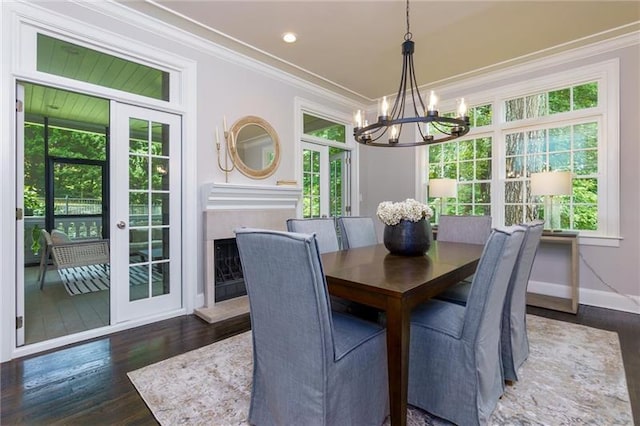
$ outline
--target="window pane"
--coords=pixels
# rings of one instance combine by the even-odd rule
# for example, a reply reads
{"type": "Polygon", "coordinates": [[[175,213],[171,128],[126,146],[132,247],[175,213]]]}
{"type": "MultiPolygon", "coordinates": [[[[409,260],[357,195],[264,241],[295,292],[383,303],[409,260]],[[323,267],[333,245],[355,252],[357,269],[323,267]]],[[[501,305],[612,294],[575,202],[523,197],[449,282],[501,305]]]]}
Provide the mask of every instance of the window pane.
{"type": "Polygon", "coordinates": [[[596,107],[598,104],[598,82],[593,82],[582,85],[573,87],[574,105],[574,110],[596,107]]]}
{"type": "Polygon", "coordinates": [[[304,134],[313,136],[333,141],[345,143],[346,141],[346,125],[334,122],[318,117],[307,114],[303,114],[303,130],[304,134]]]}
{"type": "Polygon", "coordinates": [[[449,162],[458,160],[457,155],[457,144],[455,143],[446,143],[448,144],[443,144],[443,161],[449,162]]]}
{"type": "Polygon", "coordinates": [[[518,98],[516,99],[509,100],[505,102],[505,107],[506,111],[505,118],[506,122],[520,120],[524,118],[524,98],[518,98]]]}
{"type": "Polygon", "coordinates": [[[570,125],[565,127],[549,129],[549,151],[554,151],[569,150],[571,147],[571,129],[570,125]]]}
{"type": "Polygon", "coordinates": [[[483,126],[492,124],[492,105],[484,105],[473,108],[475,121],[475,126],[483,126]]]}
{"type": "Polygon", "coordinates": [[[464,161],[466,162],[460,162],[460,165],[459,180],[469,181],[473,180],[474,176],[474,171],[473,162],[469,161],[464,161]]]}
{"type": "Polygon", "coordinates": [[[476,140],[476,158],[491,158],[491,138],[481,138],[476,140]]]}
{"type": "Polygon", "coordinates": [[[474,188],[475,192],[475,203],[487,203],[487,204],[491,203],[491,195],[490,191],[491,185],[485,182],[486,183],[479,183],[475,184],[474,188]]]}
{"type": "Polygon", "coordinates": [[[568,170],[570,169],[571,159],[570,153],[563,153],[559,154],[549,154],[549,170],[559,171],[568,170]]]}
{"type": "Polygon", "coordinates": [[[587,148],[597,148],[598,136],[598,128],[597,123],[587,123],[574,126],[574,149],[587,148]]]}
{"type": "Polygon", "coordinates": [[[169,101],[169,73],[78,45],[44,35],[38,33],[37,40],[37,70],[43,72],[94,84],[160,100],[169,101]]]}
{"type": "Polygon", "coordinates": [[[574,159],[573,170],[576,175],[582,175],[595,174],[598,172],[597,157],[597,150],[587,150],[585,151],[579,151],[575,152],[573,157],[574,159]]]}
{"type": "Polygon", "coordinates": [[[520,203],[522,200],[522,181],[506,181],[505,184],[505,203],[520,203]]]}
{"type": "Polygon", "coordinates": [[[576,205],[573,210],[573,229],[588,230],[594,230],[594,231],[598,229],[597,214],[597,204],[592,205],[576,205]]]}
{"type": "Polygon", "coordinates": [[[429,145],[428,151],[429,161],[431,164],[435,163],[439,163],[442,159],[442,148],[443,144],[437,144],[433,145],[429,145]]]}
{"type": "Polygon", "coordinates": [[[520,155],[524,155],[524,133],[516,133],[512,134],[506,135],[506,156],[520,155]]]}
{"type": "Polygon", "coordinates": [[[547,115],[546,114],[547,109],[546,100],[546,93],[538,94],[526,97],[525,101],[526,105],[526,118],[535,118],[547,115]]]}
{"type": "Polygon", "coordinates": [[[466,203],[470,203],[473,201],[472,198],[472,184],[463,183],[459,183],[458,186],[458,202],[461,204],[466,203]]]}
{"type": "Polygon", "coordinates": [[[570,111],[571,107],[570,90],[567,88],[563,89],[549,92],[549,113],[552,114],[570,111]]]}
{"type": "Polygon", "coordinates": [[[476,173],[475,180],[490,180],[492,171],[491,168],[491,160],[478,160],[476,163],[476,173]]]}

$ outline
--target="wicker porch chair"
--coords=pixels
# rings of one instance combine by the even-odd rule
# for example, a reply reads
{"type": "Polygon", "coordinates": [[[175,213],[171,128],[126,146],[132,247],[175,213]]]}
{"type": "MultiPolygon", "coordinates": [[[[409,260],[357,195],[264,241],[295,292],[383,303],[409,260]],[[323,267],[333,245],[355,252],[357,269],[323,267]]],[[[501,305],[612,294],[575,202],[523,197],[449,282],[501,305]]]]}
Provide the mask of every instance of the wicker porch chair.
{"type": "Polygon", "coordinates": [[[46,246],[42,253],[39,273],[40,289],[43,289],[45,278],[50,256],[56,269],[61,269],[100,264],[108,264],[110,261],[109,248],[109,242],[107,239],[93,240],[83,240],[72,242],[67,235],[60,231],[55,230],[51,232],[57,234],[55,239],[46,230],[42,230],[42,235],[45,240],[46,246]]]}

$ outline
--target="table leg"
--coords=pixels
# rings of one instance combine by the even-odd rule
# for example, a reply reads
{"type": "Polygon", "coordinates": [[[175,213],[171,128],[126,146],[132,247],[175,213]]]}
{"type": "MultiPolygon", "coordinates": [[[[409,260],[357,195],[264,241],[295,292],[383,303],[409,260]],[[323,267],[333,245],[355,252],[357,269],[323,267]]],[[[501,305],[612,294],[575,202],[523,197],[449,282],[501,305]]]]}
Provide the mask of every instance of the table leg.
{"type": "Polygon", "coordinates": [[[388,301],[387,318],[387,346],[388,368],[391,426],[406,426],[407,416],[408,382],[410,317],[408,312],[403,305],[402,300],[396,299],[392,299],[388,301]]]}

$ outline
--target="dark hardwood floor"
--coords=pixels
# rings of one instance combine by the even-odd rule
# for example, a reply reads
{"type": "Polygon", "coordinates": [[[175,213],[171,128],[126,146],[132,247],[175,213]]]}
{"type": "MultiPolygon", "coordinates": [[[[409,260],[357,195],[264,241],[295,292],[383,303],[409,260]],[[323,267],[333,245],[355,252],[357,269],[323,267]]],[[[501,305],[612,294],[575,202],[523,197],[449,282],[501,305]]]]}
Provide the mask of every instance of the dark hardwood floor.
{"type": "MultiPolygon", "coordinates": [[[[211,326],[193,315],[168,320],[43,353],[0,364],[1,376],[0,425],[156,425],[156,421],[127,377],[128,372],[214,342],[249,329],[250,323],[247,315],[211,326]]],[[[620,339],[627,380],[636,424],[640,425],[640,315],[631,314],[580,305],[579,314],[573,315],[530,307],[528,313],[618,332],[620,339]]]]}

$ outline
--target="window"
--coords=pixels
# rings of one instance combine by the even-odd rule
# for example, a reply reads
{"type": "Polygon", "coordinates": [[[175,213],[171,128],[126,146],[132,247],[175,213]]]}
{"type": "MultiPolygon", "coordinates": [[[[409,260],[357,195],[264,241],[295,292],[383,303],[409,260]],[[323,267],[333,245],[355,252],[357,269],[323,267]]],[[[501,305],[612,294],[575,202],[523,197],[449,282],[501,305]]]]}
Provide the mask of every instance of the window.
{"type": "Polygon", "coordinates": [[[169,73],[161,70],[137,63],[62,40],[37,33],[37,60],[36,67],[38,71],[65,77],[156,99],[169,101],[169,73]]]}
{"type": "MultiPolygon", "coordinates": [[[[617,130],[618,92],[618,62],[614,60],[493,89],[490,94],[483,93],[484,101],[470,104],[471,131],[464,138],[426,147],[427,162],[423,174],[428,179],[444,177],[458,179],[458,196],[456,200],[449,200],[446,214],[491,214],[494,218],[494,225],[510,225],[544,217],[544,197],[530,195],[530,174],[543,171],[569,171],[572,175],[572,194],[554,198],[560,206],[560,224],[562,229],[580,231],[583,237],[617,237],[619,226],[618,199],[618,135],[617,130]]],[[[437,199],[429,199],[430,203],[437,203],[437,199]]]]}
{"type": "MultiPolygon", "coordinates": [[[[429,146],[428,152],[429,164],[428,178],[451,178],[458,180],[457,199],[453,202],[447,202],[445,214],[472,215],[491,215],[492,146],[492,136],[469,139],[462,139],[429,146]]],[[[490,103],[469,108],[470,127],[475,128],[491,125],[492,121],[493,109],[490,103]]],[[[431,205],[440,201],[430,197],[428,201],[431,205]]],[[[454,112],[449,112],[444,115],[454,115],[454,112]]]]}

